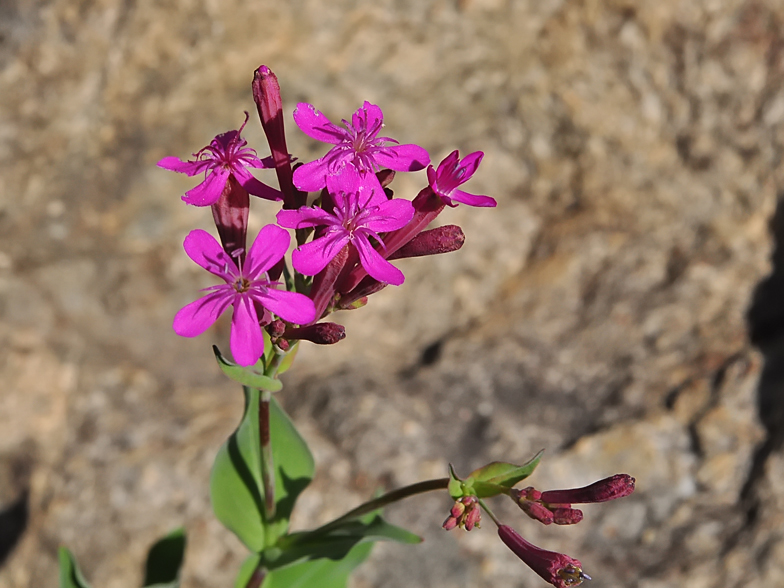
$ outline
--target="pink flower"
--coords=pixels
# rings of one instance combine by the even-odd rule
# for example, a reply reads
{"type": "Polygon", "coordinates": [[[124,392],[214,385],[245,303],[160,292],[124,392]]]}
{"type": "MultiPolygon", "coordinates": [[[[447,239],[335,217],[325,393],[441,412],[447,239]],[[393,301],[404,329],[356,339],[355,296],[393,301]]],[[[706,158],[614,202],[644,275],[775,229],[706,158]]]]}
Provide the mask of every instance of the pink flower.
{"type": "Polygon", "coordinates": [[[505,525],[499,525],[498,533],[503,542],[525,563],[543,579],[557,588],[568,588],[580,585],[586,579],[592,579],[582,572],[580,561],[563,554],[542,549],[528,542],[513,529],[505,525]]]}
{"type": "Polygon", "coordinates": [[[342,174],[347,165],[353,167],[358,173],[361,184],[378,194],[383,193],[375,174],[381,167],[399,171],[417,171],[425,168],[431,162],[427,150],[412,144],[401,145],[391,138],[377,136],[383,126],[383,113],[379,107],[366,101],[354,114],[351,122],[343,120],[344,129],[334,124],[310,104],[300,102],[294,112],[295,122],[305,134],[314,139],[335,145],[328,153],[319,159],[299,167],[294,173],[294,184],[302,191],[318,191],[326,187],[328,177],[342,174]]]}
{"type": "Polygon", "coordinates": [[[471,194],[456,188],[469,180],[475,173],[483,157],[483,153],[479,151],[468,155],[459,162],[459,154],[456,149],[442,161],[436,171],[432,165],[428,166],[427,173],[429,184],[433,191],[440,196],[445,204],[454,207],[459,203],[463,203],[467,205],[481,207],[494,207],[498,204],[492,197],[471,194]]]}
{"type": "Polygon", "coordinates": [[[282,227],[299,228],[326,226],[325,230],[318,237],[295,250],[292,256],[293,267],[305,275],[317,275],[349,243],[355,247],[359,255],[360,263],[371,276],[382,282],[399,285],[405,280],[402,272],[386,260],[371,244],[370,237],[382,244],[379,232],[388,232],[399,228],[411,221],[414,211],[410,202],[402,199],[386,200],[371,200],[372,194],[365,195],[365,190],[355,192],[340,192],[332,196],[336,204],[332,213],[319,208],[302,207],[295,211],[281,210],[276,217],[282,227]]]}
{"type": "Polygon", "coordinates": [[[283,197],[279,191],[259,181],[246,168],[260,168],[275,167],[270,159],[260,160],[253,149],[246,147],[247,142],[241,138],[241,133],[248,120],[247,111],[245,121],[239,130],[233,130],[216,136],[209,145],[193,155],[195,159],[186,161],[170,156],[162,159],[156,164],[161,168],[193,176],[205,171],[205,180],[194,188],[188,191],[182,198],[186,203],[198,206],[208,206],[217,202],[232,176],[248,193],[270,200],[279,200],[283,197]]]}
{"type": "Polygon", "coordinates": [[[225,284],[216,285],[205,289],[207,295],[183,307],[174,318],[173,329],[180,336],[195,337],[207,330],[230,305],[234,307],[230,339],[231,350],[235,360],[241,366],[254,365],[264,352],[264,343],[260,324],[259,311],[264,324],[270,322],[270,312],[293,324],[307,324],[315,319],[315,311],[312,301],[304,295],[275,289],[277,283],[269,281],[267,271],[281,259],[288,249],[290,238],[288,232],[274,225],[266,225],[259,233],[240,268],[210,234],[202,230],[192,230],[183,243],[188,256],[200,266],[224,280],[225,284]]]}

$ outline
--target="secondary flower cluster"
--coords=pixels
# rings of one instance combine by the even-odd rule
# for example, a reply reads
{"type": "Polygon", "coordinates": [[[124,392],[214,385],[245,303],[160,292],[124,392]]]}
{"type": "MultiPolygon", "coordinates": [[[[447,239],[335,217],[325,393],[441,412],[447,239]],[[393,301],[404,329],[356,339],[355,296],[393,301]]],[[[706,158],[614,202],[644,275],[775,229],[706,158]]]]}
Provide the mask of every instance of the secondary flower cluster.
{"type": "MultiPolygon", "coordinates": [[[[507,493],[528,516],[546,525],[553,523],[561,525],[575,524],[583,519],[583,511],[572,508],[572,504],[582,504],[603,502],[630,495],[634,491],[635,479],[627,474],[617,474],[582,488],[541,492],[531,487],[520,490],[512,488],[507,493]]],[[[567,555],[542,549],[530,543],[509,526],[498,523],[498,534],[502,541],[525,563],[547,582],[558,588],[566,588],[576,586],[591,578],[582,571],[582,565],[580,561],[567,555]]],[[[457,500],[443,526],[447,531],[459,526],[469,531],[475,526],[479,528],[479,506],[483,503],[474,496],[465,496],[457,500]]]]}
{"type": "Polygon", "coordinates": [[[459,227],[451,225],[425,229],[447,205],[496,206],[491,197],[464,192],[459,188],[474,175],[484,154],[475,151],[462,159],[455,150],[434,169],[426,149],[379,135],[384,125],[381,108],[366,101],[342,126],[336,125],[310,104],[300,103],[294,111],[294,122],[311,138],[333,145],[323,157],[295,168],[286,147],[280,91],[276,76],[264,65],[257,70],[253,82],[253,94],[272,155],[261,160],[241,135],[249,116],[239,129],[220,134],[188,161],[168,156],[157,163],[161,168],[193,176],[204,173],[204,180],[182,197],[187,204],[211,207],[221,244],[203,230],[191,231],[183,245],[190,258],[226,283],[207,288],[205,296],[179,310],[172,325],[177,334],[191,338],[204,332],[232,305],[231,351],[238,365],[253,366],[264,353],[263,327],[282,351],[288,349],[290,340],[304,339],[330,344],[343,338],[342,326],[316,322],[334,310],[356,308],[365,304],[368,296],[390,284],[399,286],[406,278],[390,260],[456,251],[465,240],[459,227]],[[246,251],[250,195],[283,202],[283,209],[276,215],[277,225],[265,225],[246,251]],[[397,172],[413,172],[426,169],[428,184],[413,201],[397,198],[388,187],[397,172]],[[249,169],[275,168],[280,191],[258,181],[249,169]],[[295,273],[292,279],[285,258],[291,237],[282,227],[295,230],[297,245],[291,260],[295,273]],[[309,206],[308,192],[318,193],[309,206]]]}

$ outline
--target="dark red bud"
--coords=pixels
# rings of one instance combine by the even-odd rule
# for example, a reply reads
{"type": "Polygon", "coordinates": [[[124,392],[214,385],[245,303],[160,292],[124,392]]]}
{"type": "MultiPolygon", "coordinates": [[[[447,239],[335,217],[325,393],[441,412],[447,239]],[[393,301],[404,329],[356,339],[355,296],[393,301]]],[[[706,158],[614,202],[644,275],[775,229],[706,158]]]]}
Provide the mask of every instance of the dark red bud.
{"type": "Polygon", "coordinates": [[[287,329],[283,335],[283,339],[294,340],[307,340],[316,344],[327,345],[336,343],[345,338],[345,328],[341,325],[329,322],[311,324],[304,327],[287,329]]]}
{"type": "Polygon", "coordinates": [[[285,352],[289,350],[290,348],[290,342],[284,339],[277,339],[276,344],[280,350],[285,352]]]}
{"type": "Polygon", "coordinates": [[[531,518],[540,522],[546,525],[551,525],[554,521],[554,513],[540,503],[524,500],[519,503],[520,508],[531,518]]]}
{"type": "Polygon", "coordinates": [[[448,531],[453,529],[457,527],[458,525],[458,519],[452,516],[449,516],[444,522],[442,526],[443,529],[448,531]]]}
{"type": "Polygon", "coordinates": [[[474,506],[470,508],[465,518],[465,527],[466,531],[470,531],[476,526],[477,528],[480,527],[481,517],[481,510],[478,506],[474,506]]]}
{"type": "Polygon", "coordinates": [[[571,508],[560,507],[552,509],[552,519],[555,524],[560,525],[569,525],[579,523],[583,518],[582,510],[571,508]]]}
{"type": "Polygon", "coordinates": [[[384,169],[376,173],[378,179],[383,189],[388,187],[395,178],[395,171],[387,169],[384,169]]]}
{"type": "Polygon", "coordinates": [[[635,479],[627,474],[618,474],[593,483],[586,487],[574,489],[547,491],[542,493],[541,500],[546,503],[553,504],[581,504],[602,502],[628,496],[635,490],[635,479]]]}
{"type": "Polygon", "coordinates": [[[387,258],[390,260],[446,253],[458,250],[462,247],[465,241],[465,235],[459,226],[453,225],[447,225],[443,226],[421,232],[408,243],[387,258]]]}
{"type": "Polygon", "coordinates": [[[297,190],[293,184],[293,173],[289,155],[286,144],[280,87],[275,75],[267,66],[262,65],[255,71],[252,86],[253,95],[265,134],[269,143],[280,187],[284,197],[284,208],[295,209],[306,204],[307,195],[297,190]]]}
{"type": "Polygon", "coordinates": [[[275,339],[280,337],[285,332],[286,326],[284,322],[280,320],[275,320],[268,324],[266,328],[271,338],[275,339]]]}

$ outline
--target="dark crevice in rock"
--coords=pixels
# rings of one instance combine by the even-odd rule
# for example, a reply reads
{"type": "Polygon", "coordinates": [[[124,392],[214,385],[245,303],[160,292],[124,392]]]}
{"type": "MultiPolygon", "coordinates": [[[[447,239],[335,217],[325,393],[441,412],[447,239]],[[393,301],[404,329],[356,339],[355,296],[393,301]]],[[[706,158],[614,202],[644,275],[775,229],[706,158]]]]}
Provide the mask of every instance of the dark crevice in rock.
{"type": "Polygon", "coordinates": [[[22,536],[27,526],[29,513],[28,500],[29,493],[26,489],[16,500],[3,510],[0,510],[0,566],[2,566],[17,544],[22,536]]]}
{"type": "Polygon", "coordinates": [[[742,529],[725,543],[724,552],[731,551],[753,528],[759,519],[761,507],[761,498],[759,494],[759,484],[763,480],[768,459],[774,453],[781,450],[784,443],[784,245],[784,191],[778,197],[776,210],[769,226],[774,240],[771,274],[760,283],[755,290],[752,303],[747,316],[751,342],[760,349],[764,357],[764,365],[757,390],[758,414],[767,434],[765,440],[756,448],[748,475],[739,497],[739,505],[745,514],[745,523],[742,529]]]}

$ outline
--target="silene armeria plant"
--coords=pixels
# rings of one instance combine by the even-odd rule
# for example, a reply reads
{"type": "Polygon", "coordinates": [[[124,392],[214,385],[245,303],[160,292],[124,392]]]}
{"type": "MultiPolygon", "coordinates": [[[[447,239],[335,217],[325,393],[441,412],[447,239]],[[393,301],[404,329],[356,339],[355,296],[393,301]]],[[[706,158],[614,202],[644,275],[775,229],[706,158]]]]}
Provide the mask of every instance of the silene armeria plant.
{"type": "MultiPolygon", "coordinates": [[[[298,104],[292,118],[303,133],[330,146],[321,158],[303,165],[296,162],[286,147],[281,96],[277,78],[265,65],[254,72],[253,95],[271,154],[261,159],[241,136],[249,115],[239,129],[221,134],[187,160],[168,156],[157,163],[162,168],[196,177],[200,181],[181,198],[188,204],[211,208],[218,237],[197,228],[184,237],[185,254],[215,277],[215,283],[175,315],[172,329],[183,337],[197,337],[206,331],[220,316],[231,309],[230,359],[214,346],[216,362],[225,375],[242,385],[246,406],[238,428],[218,451],[209,481],[212,504],[216,517],[242,541],[250,553],[237,575],[235,588],[285,588],[289,587],[344,588],[353,569],[366,559],[375,540],[419,543],[421,538],[384,520],[380,512],[384,506],[424,492],[443,491],[449,513],[442,525],[445,530],[480,528],[483,511],[496,526],[501,541],[543,580],[559,588],[576,586],[589,579],[578,559],[534,546],[491,512],[486,499],[503,495],[514,501],[527,516],[543,524],[571,525],[580,522],[584,514],[572,505],[607,501],[629,495],[634,489],[634,478],[624,474],[611,476],[584,488],[540,492],[532,487],[516,488],[538,466],[542,452],[522,464],[493,462],[461,479],[449,465],[447,477],[424,481],[379,495],[314,530],[289,532],[289,520],[298,497],[314,477],[315,465],[309,448],[273,395],[283,389],[279,376],[291,366],[300,340],[333,345],[345,337],[344,327],[324,319],[338,310],[358,309],[387,285],[401,286],[406,279],[393,260],[457,251],[465,240],[461,228],[452,224],[427,228],[447,206],[496,207],[494,198],[465,192],[461,187],[476,173],[484,154],[477,152],[461,157],[456,150],[434,167],[425,148],[383,136],[382,108],[365,101],[350,118],[337,125],[310,104],[298,104]],[[281,202],[281,209],[247,245],[250,196],[281,202]],[[428,182],[412,200],[396,197],[389,187],[397,173],[423,171],[428,182]],[[278,189],[261,182],[250,171],[275,170],[278,189]],[[296,245],[290,259],[286,258],[292,234],[296,245]]],[[[161,539],[149,551],[143,586],[178,587],[186,537],[181,529],[161,539]]],[[[83,588],[88,586],[69,550],[60,549],[60,583],[62,588],[83,588]]]]}

